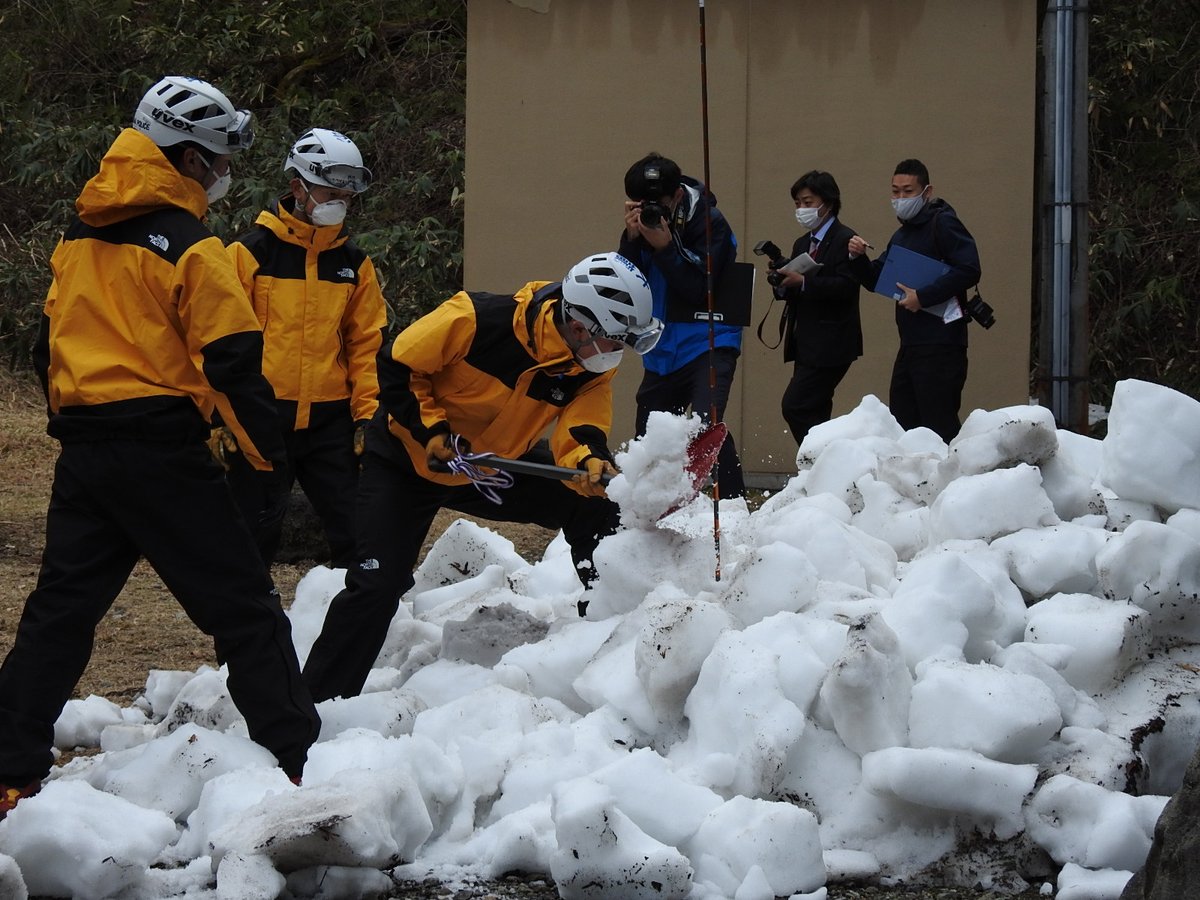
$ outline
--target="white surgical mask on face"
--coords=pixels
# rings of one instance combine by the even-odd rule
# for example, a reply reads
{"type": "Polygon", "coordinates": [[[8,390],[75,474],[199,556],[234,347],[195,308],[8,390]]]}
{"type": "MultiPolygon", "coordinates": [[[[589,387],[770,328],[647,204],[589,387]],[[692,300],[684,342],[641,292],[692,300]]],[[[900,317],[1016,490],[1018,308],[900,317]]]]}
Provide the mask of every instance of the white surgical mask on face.
{"type": "Polygon", "coordinates": [[[315,204],[309,215],[310,220],[313,225],[318,227],[342,224],[347,214],[348,206],[345,200],[333,200],[315,204]]]}
{"type": "Polygon", "coordinates": [[[577,358],[580,364],[585,370],[595,373],[602,373],[617,367],[623,358],[623,349],[609,352],[599,352],[586,358],[577,358]]]}
{"type": "Polygon", "coordinates": [[[924,191],[921,194],[909,197],[899,198],[891,198],[891,204],[897,217],[903,221],[907,221],[911,219],[920,212],[926,202],[924,191]]]}
{"type": "Polygon", "coordinates": [[[231,173],[227,171],[226,173],[218,177],[206,190],[206,195],[210,204],[222,199],[228,192],[232,183],[231,173]]]}
{"type": "Polygon", "coordinates": [[[821,218],[820,207],[797,207],[795,211],[795,216],[798,223],[803,227],[810,229],[817,225],[821,218]]]}

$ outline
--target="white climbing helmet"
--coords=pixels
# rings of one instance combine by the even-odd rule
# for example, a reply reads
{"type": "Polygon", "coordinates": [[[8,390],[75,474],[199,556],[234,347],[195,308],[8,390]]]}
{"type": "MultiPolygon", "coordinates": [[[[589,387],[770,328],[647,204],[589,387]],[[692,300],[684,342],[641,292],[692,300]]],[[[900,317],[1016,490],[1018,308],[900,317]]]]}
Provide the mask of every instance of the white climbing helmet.
{"type": "Polygon", "coordinates": [[[361,154],[353,141],[342,133],[324,128],[312,128],[301,136],[290,149],[284,164],[284,172],[293,171],[300,177],[311,184],[360,193],[368,188],[372,180],[372,172],[364,166],[361,154]]]}
{"type": "Polygon", "coordinates": [[[252,114],[246,109],[237,110],[219,89],[202,80],[186,76],[165,76],[148,91],[137,105],[132,126],[147,135],[159,147],[171,146],[185,141],[194,143],[218,155],[231,154],[250,147],[255,136],[251,125],[252,114]]]}
{"type": "Polygon", "coordinates": [[[622,342],[639,354],[644,354],[653,348],[661,335],[663,324],[652,315],[652,294],[646,278],[629,260],[614,251],[587,257],[572,267],[562,282],[565,314],[587,326],[590,334],[622,342]]]}

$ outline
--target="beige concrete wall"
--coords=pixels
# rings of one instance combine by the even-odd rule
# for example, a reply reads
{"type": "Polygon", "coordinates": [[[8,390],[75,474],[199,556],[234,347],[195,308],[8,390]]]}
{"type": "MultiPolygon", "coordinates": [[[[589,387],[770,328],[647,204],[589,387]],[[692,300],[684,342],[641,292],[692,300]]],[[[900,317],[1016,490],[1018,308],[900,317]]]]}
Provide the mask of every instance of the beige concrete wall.
{"type": "MultiPolygon", "coordinates": [[[[1036,0],[711,0],[705,8],[711,188],[740,241],[739,258],[761,263],[749,250],[765,237],[787,250],[799,232],[788,190],[797,176],[814,167],[833,172],[843,192],[842,219],[882,250],[896,225],[889,203],[889,178],[898,159],[917,156],[929,167],[935,192],[949,200],[978,241],[984,275],[980,291],[996,309],[997,325],[988,332],[971,325],[970,367],[963,412],[1027,401],[1034,203],[1036,0]]],[[[531,279],[558,279],[573,262],[590,252],[614,249],[622,226],[623,174],[632,162],[653,149],[677,160],[686,174],[703,177],[699,7],[693,0],[470,0],[468,21],[465,278],[468,289],[508,291],[531,279]]],[[[795,447],[777,408],[791,368],[758,341],[754,327],[747,329],[732,403],[726,415],[750,473],[794,473],[795,447]]],[[[890,367],[897,345],[891,300],[862,293],[865,352],[838,389],[835,414],[848,412],[869,392],[886,401],[890,367]]],[[[633,395],[642,367],[630,357],[617,377],[615,444],[632,436],[633,395]]],[[[774,344],[778,317],[761,269],[755,296],[755,325],[767,312],[766,336],[774,344]]]]}

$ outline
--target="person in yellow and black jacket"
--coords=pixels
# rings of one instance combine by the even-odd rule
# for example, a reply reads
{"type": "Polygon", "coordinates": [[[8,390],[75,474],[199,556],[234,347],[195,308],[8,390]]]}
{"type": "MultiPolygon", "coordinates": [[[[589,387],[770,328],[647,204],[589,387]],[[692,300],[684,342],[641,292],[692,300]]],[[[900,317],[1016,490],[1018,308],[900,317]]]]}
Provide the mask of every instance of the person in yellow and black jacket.
{"type": "Polygon", "coordinates": [[[400,333],[379,356],[380,409],[368,429],[356,514],[356,563],[347,571],[346,588],[332,600],[320,634],[307,659],[303,673],[316,699],[358,695],[381,647],[402,594],[414,584],[412,570],[434,516],[442,506],[490,520],[533,523],[562,531],[585,587],[596,577],[590,558],[601,537],[616,530],[620,511],[605,495],[603,477],[615,472],[608,443],[612,411],[611,382],[626,346],[643,354],[655,345],[663,326],[652,314],[652,295],[644,275],[616,252],[587,257],[572,268],[562,282],[530,282],[512,295],[460,292],[400,333]],[[557,465],[580,471],[572,480],[560,481],[516,473],[510,486],[497,490],[494,503],[455,466],[471,451],[509,458],[536,455],[539,439],[550,428],[549,451],[557,465]]]}
{"type": "MultiPolygon", "coordinates": [[[[354,502],[366,424],[377,409],[376,358],[387,322],[386,308],[372,261],[352,240],[343,223],[353,198],[367,188],[373,179],[353,141],[340,132],[314,127],[295,141],[283,166],[291,174],[290,192],[259,214],[253,230],[230,245],[229,250],[264,332],[263,372],[274,389],[289,470],[301,485],[323,525],[333,567],[349,567],[354,551],[354,502]]],[[[261,505],[260,484],[248,462],[238,455],[228,455],[229,482],[243,511],[248,514],[261,505]]],[[[255,535],[264,561],[270,566],[278,550],[283,517],[267,522],[255,535]]]]}
{"type": "Polygon", "coordinates": [[[67,230],[51,259],[52,276],[35,357],[48,399],[49,434],[61,442],[48,510],[46,540],[37,586],[27,600],[11,649],[0,671],[0,797],[31,795],[51,767],[54,725],[90,657],[95,629],[143,555],[199,628],[212,636],[218,660],[229,665],[228,688],[254,740],[273,752],[288,776],[298,780],[321,723],[301,673],[279,597],[206,442],[214,404],[266,481],[277,485],[284,456],[269,385],[260,372],[262,334],[224,247],[199,219],[229,185],[231,156],[251,143],[250,112],[235,109],[220,90],[198,79],[169,75],[144,94],[130,127],[120,132],[76,202],[79,217],[67,230]]]}

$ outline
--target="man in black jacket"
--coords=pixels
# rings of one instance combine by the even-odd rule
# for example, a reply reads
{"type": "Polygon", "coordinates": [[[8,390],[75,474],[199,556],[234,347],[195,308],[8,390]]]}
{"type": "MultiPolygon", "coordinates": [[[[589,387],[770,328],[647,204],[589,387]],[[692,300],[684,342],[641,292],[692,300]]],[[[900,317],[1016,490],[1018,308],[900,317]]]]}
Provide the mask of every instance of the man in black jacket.
{"type": "Polygon", "coordinates": [[[948,442],[960,431],[959,409],[967,372],[967,318],[962,313],[967,290],[980,280],[980,262],[975,240],[946,201],[934,196],[927,169],[918,159],[905,159],[898,164],[891,182],[892,204],[900,223],[885,252],[872,262],[863,255],[869,244],[857,235],[848,244],[852,271],[867,288],[874,289],[891,247],[901,247],[945,263],[950,270],[919,290],[904,284],[896,285],[904,296],[898,301],[895,314],[900,341],[889,390],[889,405],[892,413],[903,428],[929,427],[948,442]],[[958,305],[958,317],[935,314],[929,309],[952,300],[958,305]]]}
{"type": "Polygon", "coordinates": [[[798,222],[809,230],[792,245],[792,260],[806,252],[821,267],[806,274],[779,269],[780,281],[774,293],[786,302],[779,327],[785,362],[794,362],[793,375],[783,395],[781,404],[782,414],[798,445],[812,427],[832,417],[834,391],[854,361],[863,354],[863,342],[859,309],[859,282],[848,272],[848,242],[856,233],[837,218],[841,207],[840,190],[831,173],[815,170],[803,175],[790,187],[798,222]]]}

